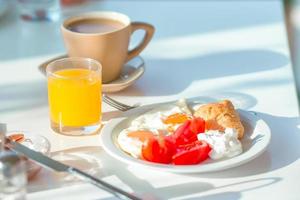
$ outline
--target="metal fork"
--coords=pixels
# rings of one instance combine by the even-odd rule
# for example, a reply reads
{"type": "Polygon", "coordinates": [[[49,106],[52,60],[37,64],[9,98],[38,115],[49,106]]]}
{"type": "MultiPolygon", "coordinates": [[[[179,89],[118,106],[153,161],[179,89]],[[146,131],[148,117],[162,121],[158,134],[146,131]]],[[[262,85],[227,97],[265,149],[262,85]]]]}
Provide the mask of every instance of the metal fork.
{"type": "Polygon", "coordinates": [[[118,101],[115,100],[108,96],[104,94],[102,96],[102,100],[109,105],[115,108],[120,111],[123,111],[124,112],[137,107],[139,106],[133,106],[127,105],[118,101]]]}

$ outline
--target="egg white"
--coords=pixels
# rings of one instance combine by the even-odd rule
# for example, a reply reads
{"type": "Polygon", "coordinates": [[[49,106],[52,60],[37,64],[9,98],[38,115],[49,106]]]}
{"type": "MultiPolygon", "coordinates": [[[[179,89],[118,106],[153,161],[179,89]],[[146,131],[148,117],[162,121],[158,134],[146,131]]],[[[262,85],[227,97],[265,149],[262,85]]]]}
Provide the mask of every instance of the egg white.
{"type": "MultiPolygon", "coordinates": [[[[178,101],[173,105],[161,106],[143,114],[133,120],[128,128],[121,131],[117,139],[117,141],[121,149],[126,152],[132,156],[136,158],[141,158],[141,151],[143,143],[139,140],[134,138],[128,137],[128,133],[141,130],[150,131],[154,133],[154,135],[163,134],[167,135],[170,134],[168,129],[168,125],[163,123],[163,119],[164,119],[173,114],[180,113],[184,113],[191,116],[191,112],[187,105],[185,100],[183,99],[178,101]]],[[[179,124],[173,127],[175,130],[181,124],[179,124]]]]}
{"type": "Polygon", "coordinates": [[[140,158],[141,154],[141,152],[142,144],[143,144],[140,140],[129,137],[128,136],[127,134],[130,132],[132,132],[127,129],[123,130],[123,132],[122,130],[117,139],[118,143],[122,150],[126,152],[132,156],[136,158],[140,158]]]}

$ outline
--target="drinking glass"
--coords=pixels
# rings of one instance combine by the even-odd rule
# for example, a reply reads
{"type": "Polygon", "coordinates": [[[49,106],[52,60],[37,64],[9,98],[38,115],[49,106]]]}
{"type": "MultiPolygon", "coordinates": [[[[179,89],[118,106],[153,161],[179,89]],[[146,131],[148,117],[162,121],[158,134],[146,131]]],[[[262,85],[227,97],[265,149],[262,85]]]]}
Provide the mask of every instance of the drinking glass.
{"type": "Polygon", "coordinates": [[[27,178],[26,171],[26,167],[24,162],[16,153],[9,151],[3,151],[1,152],[0,153],[0,199],[3,200],[21,200],[25,199],[26,193],[27,178]]]}
{"type": "Polygon", "coordinates": [[[0,123],[0,154],[3,150],[4,152],[5,146],[5,136],[7,131],[7,127],[6,124],[2,123],[0,123]]]}
{"type": "Polygon", "coordinates": [[[61,134],[77,136],[84,135],[89,135],[97,133],[101,126],[101,107],[102,97],[101,99],[102,83],[101,79],[102,73],[102,67],[99,62],[88,58],[68,57],[70,58],[65,58],[54,61],[47,66],[48,90],[49,111],[50,111],[51,128],[56,132],[61,134]]]}
{"type": "Polygon", "coordinates": [[[17,0],[17,3],[20,14],[22,19],[30,21],[42,21],[40,20],[49,21],[55,21],[59,19],[60,15],[60,0],[17,0]]]}

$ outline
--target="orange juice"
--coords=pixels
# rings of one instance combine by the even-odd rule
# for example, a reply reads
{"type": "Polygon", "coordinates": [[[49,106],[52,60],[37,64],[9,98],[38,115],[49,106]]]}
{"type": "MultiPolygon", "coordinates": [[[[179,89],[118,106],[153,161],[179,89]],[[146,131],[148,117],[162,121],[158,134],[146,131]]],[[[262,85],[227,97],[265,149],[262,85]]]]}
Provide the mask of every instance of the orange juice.
{"type": "Polygon", "coordinates": [[[95,124],[99,124],[101,120],[101,78],[97,72],[87,69],[79,69],[75,68],[73,69],[67,69],[59,70],[53,73],[53,76],[48,76],[48,96],[49,100],[50,116],[52,123],[58,124],[60,125],[74,127],[87,126],[95,124]]]}

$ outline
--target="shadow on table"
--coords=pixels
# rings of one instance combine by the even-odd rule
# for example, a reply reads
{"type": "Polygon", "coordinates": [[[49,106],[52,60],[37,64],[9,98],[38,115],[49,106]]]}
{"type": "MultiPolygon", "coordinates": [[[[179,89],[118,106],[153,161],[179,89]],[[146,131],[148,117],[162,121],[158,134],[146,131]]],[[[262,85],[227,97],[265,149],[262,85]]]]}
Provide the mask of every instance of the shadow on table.
{"type": "MultiPolygon", "coordinates": [[[[210,194],[195,198],[196,199],[216,199],[220,197],[223,199],[239,199],[241,196],[240,192],[251,190],[262,187],[268,186],[281,180],[280,178],[274,177],[255,179],[237,182],[230,184],[218,186],[216,187],[210,183],[195,180],[184,183],[177,184],[171,181],[172,185],[159,187],[155,187],[147,181],[147,177],[139,177],[142,175],[134,172],[142,171],[146,174],[152,173],[152,171],[139,168],[131,167],[116,160],[115,160],[108,155],[99,147],[82,147],[78,148],[74,148],[56,152],[53,152],[52,157],[72,166],[76,167],[94,176],[107,180],[108,178],[113,176],[118,178],[119,182],[109,182],[114,185],[123,189],[128,188],[135,193],[147,199],[168,199],[176,197],[183,197],[188,196],[187,200],[193,198],[193,195],[198,195],[204,192],[213,191],[215,194],[210,194]],[[231,192],[220,192],[219,189],[230,188],[231,192]]],[[[29,187],[29,192],[39,191],[52,189],[78,184],[79,180],[68,174],[64,173],[51,173],[49,177],[54,176],[53,180],[47,179],[45,182],[39,181],[37,176],[35,180],[32,180],[34,185],[38,185],[38,187],[32,188],[29,187]]],[[[167,176],[169,175],[164,173],[163,176],[167,176]]],[[[199,176],[199,180],[203,177],[204,176],[199,176]]],[[[175,176],[184,176],[179,174],[175,176]]],[[[116,199],[114,198],[106,198],[109,199],[116,199]]]]}
{"type": "Polygon", "coordinates": [[[30,81],[32,82],[27,82],[15,84],[0,85],[0,113],[11,111],[28,110],[29,110],[36,107],[44,105],[47,105],[47,84],[43,81],[30,81]]]}
{"type": "Polygon", "coordinates": [[[188,97],[188,99],[198,99],[199,97],[199,100],[204,99],[208,102],[221,101],[219,100],[229,99],[234,105],[237,110],[237,108],[242,109],[249,109],[253,107],[257,104],[257,99],[251,95],[239,92],[235,92],[229,91],[228,92],[206,93],[207,96],[192,97],[188,97]]]}
{"type": "MultiPolygon", "coordinates": [[[[186,100],[191,102],[194,104],[209,102],[220,101],[218,100],[229,99],[234,104],[235,108],[243,109],[246,110],[250,109],[256,105],[258,100],[254,97],[250,95],[244,93],[236,92],[220,92],[218,93],[214,93],[208,94],[207,92],[207,96],[197,96],[191,97],[193,96],[185,96],[186,100]]],[[[107,121],[110,119],[115,118],[121,115],[121,113],[123,112],[115,110],[117,111],[111,111],[102,113],[102,119],[103,121],[107,121]]],[[[160,103],[169,102],[173,100],[168,99],[170,100],[165,100],[157,102],[153,102],[154,104],[156,103],[160,103]]],[[[145,106],[149,106],[152,104],[141,104],[141,102],[136,102],[137,105],[145,106]]],[[[121,102],[126,104],[127,103],[123,100],[124,101],[119,101],[121,102]]],[[[172,101],[174,101],[178,100],[178,98],[177,98],[172,101]]]]}
{"type": "MultiPolygon", "coordinates": [[[[103,167],[101,158],[98,153],[103,151],[101,147],[91,146],[89,147],[83,147],[68,149],[62,151],[52,152],[51,157],[56,160],[60,161],[68,165],[76,167],[94,176],[104,176],[101,170],[103,167]]],[[[41,172],[31,180],[28,189],[29,192],[33,192],[52,189],[59,188],[63,186],[68,186],[76,184],[81,181],[72,175],[67,173],[54,172],[43,168],[41,172]],[[42,180],[42,173],[47,174],[43,177],[50,177],[46,180],[42,180]]]]}
{"type": "MultiPolygon", "coordinates": [[[[129,88],[128,89],[118,93],[118,95],[137,96],[158,96],[178,94],[188,88],[194,81],[198,81],[219,78],[229,76],[239,75],[271,70],[282,67],[288,63],[289,59],[283,54],[276,52],[267,50],[255,49],[248,50],[229,51],[210,54],[184,59],[146,59],[146,71],[143,77],[138,82],[139,84],[129,88]],[[160,83],[159,88],[153,87],[153,82],[160,83]],[[158,77],[156,72],[160,73],[158,77]]],[[[223,88],[223,85],[219,85],[218,82],[214,82],[214,88],[220,88],[220,91],[231,89],[229,88],[223,88]]],[[[250,84],[253,88],[253,83],[256,87],[257,83],[256,81],[250,84]]],[[[266,84],[264,82],[257,82],[262,84],[266,84]]],[[[244,84],[240,80],[239,84],[244,84]]],[[[201,88],[203,92],[206,88],[201,88]]],[[[276,81],[272,81],[274,84],[276,81]]]]}
{"type": "MultiPolygon", "coordinates": [[[[222,192],[220,193],[205,195],[201,197],[197,197],[181,198],[179,199],[186,200],[220,200],[218,199],[227,200],[239,200],[241,198],[241,194],[238,192],[222,192]]],[[[143,197],[143,199],[148,200],[155,200],[162,199],[164,198],[159,198],[151,197],[147,198],[143,197]]],[[[100,199],[102,200],[115,200],[119,199],[115,197],[110,197],[108,198],[102,198],[100,199]]],[[[97,200],[101,200],[99,199],[97,199],[97,200]]]]}

